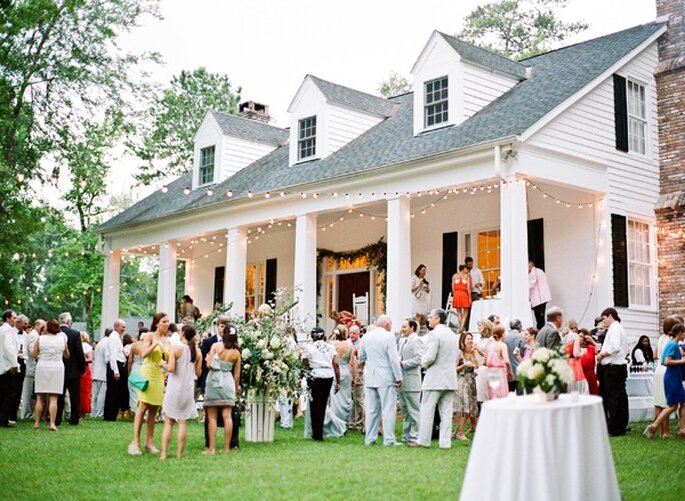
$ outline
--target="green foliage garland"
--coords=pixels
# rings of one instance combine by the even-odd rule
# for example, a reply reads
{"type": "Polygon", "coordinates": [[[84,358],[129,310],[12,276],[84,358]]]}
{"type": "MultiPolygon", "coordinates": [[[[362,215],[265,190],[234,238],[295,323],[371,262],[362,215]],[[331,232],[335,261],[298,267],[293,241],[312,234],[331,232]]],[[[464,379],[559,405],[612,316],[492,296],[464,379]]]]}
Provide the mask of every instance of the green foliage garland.
{"type": "Polygon", "coordinates": [[[357,250],[336,252],[328,249],[318,249],[317,262],[318,266],[317,269],[320,269],[320,265],[324,258],[328,258],[337,261],[342,261],[344,260],[352,262],[363,257],[367,259],[369,264],[369,269],[374,266],[380,274],[381,286],[383,297],[383,303],[385,303],[387,280],[387,244],[382,237],[376,242],[365,246],[357,250]]]}

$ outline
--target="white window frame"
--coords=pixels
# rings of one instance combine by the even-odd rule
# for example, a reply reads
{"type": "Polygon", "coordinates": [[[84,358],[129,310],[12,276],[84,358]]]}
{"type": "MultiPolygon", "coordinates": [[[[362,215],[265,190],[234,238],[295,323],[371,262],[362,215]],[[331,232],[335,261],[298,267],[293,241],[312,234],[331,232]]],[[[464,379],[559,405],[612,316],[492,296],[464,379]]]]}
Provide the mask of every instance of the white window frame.
{"type": "MultiPolygon", "coordinates": [[[[317,145],[317,132],[318,124],[317,115],[313,115],[298,120],[297,139],[297,156],[298,162],[316,157],[317,145]],[[304,156],[302,154],[303,146],[303,142],[307,142],[311,140],[311,154],[304,156]],[[313,134],[302,137],[303,128],[301,127],[305,124],[304,132],[308,130],[311,132],[313,129],[313,134]],[[306,126],[306,121],[313,121],[313,124],[306,126]]],[[[304,149],[310,149],[309,144],[304,149]]]]}
{"type": "Polygon", "coordinates": [[[655,252],[653,227],[651,223],[637,218],[627,217],[626,228],[626,239],[628,270],[628,289],[629,307],[635,309],[642,309],[650,311],[656,309],[656,287],[654,263],[653,257],[655,252]],[[636,284],[636,269],[641,269],[643,275],[640,284],[636,284]],[[635,229],[641,229],[641,238],[636,238],[635,229]],[[636,301],[638,293],[636,287],[640,287],[640,302],[636,301]],[[641,256],[637,255],[637,246],[641,246],[641,256]],[[647,277],[643,278],[646,270],[647,277]],[[646,298],[647,303],[643,302],[646,298]]]}
{"type": "Polygon", "coordinates": [[[628,139],[628,149],[630,153],[645,156],[649,156],[649,121],[648,123],[649,109],[648,105],[649,97],[649,88],[647,84],[636,79],[626,77],[626,103],[627,117],[628,139]],[[639,143],[636,143],[636,134],[632,133],[635,127],[642,125],[644,134],[642,147],[643,151],[639,151],[639,143]],[[634,99],[635,93],[635,88],[637,88],[638,100],[637,107],[631,105],[631,103],[635,103],[634,99]],[[643,89],[643,101],[639,103],[639,89],[643,89]],[[644,116],[640,116],[639,111],[643,112],[644,116]]]}
{"type": "Polygon", "coordinates": [[[216,175],[216,145],[210,145],[200,149],[199,159],[198,178],[198,186],[202,186],[214,184],[216,175]],[[203,163],[204,159],[204,152],[211,150],[212,150],[212,163],[203,163]],[[204,176],[204,171],[211,167],[212,171],[211,172],[211,180],[207,181],[203,181],[204,176]]]}
{"type": "Polygon", "coordinates": [[[423,83],[423,120],[424,128],[427,129],[442,127],[449,124],[449,76],[445,75],[440,77],[428,80],[423,83]],[[446,107],[438,112],[430,115],[436,117],[440,117],[440,122],[435,121],[429,125],[429,108],[439,105],[446,107]],[[437,91],[433,90],[429,92],[427,86],[440,82],[441,88],[437,91]],[[436,92],[440,93],[439,100],[432,100],[436,92]],[[447,114],[443,120],[442,116],[443,114],[447,114]],[[445,85],[443,88],[443,79],[445,85]],[[430,96],[431,102],[428,102],[430,96]]]}

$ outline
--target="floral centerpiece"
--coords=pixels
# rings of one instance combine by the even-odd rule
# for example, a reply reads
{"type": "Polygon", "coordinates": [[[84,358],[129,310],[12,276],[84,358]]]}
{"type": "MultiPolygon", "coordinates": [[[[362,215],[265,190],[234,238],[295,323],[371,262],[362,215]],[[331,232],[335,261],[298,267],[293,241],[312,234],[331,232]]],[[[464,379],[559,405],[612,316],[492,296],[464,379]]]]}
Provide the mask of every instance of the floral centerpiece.
{"type": "Polygon", "coordinates": [[[289,313],[296,303],[285,298],[282,291],[277,297],[277,304],[282,305],[274,308],[267,304],[260,305],[253,318],[239,326],[239,345],[241,353],[241,384],[247,391],[246,397],[247,401],[246,410],[248,417],[246,431],[248,441],[272,441],[275,416],[273,413],[274,403],[278,397],[295,398],[300,390],[302,373],[303,368],[297,343],[293,336],[299,329],[291,322],[289,313]]]}
{"type": "Polygon", "coordinates": [[[517,378],[526,393],[532,393],[544,394],[546,400],[552,399],[556,398],[566,386],[574,381],[574,374],[568,362],[567,357],[558,352],[544,348],[540,348],[535,350],[532,357],[522,361],[518,366],[517,371],[517,378]]]}

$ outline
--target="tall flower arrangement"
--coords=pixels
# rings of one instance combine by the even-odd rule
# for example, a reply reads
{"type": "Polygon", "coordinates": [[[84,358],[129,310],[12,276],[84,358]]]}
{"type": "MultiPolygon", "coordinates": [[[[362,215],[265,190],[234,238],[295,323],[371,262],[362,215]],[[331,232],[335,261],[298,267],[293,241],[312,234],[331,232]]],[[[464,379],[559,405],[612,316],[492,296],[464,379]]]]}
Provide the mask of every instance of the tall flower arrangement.
{"type": "Polygon", "coordinates": [[[242,386],[249,392],[262,393],[275,398],[280,395],[293,397],[299,392],[302,373],[302,365],[297,344],[290,334],[298,332],[297,326],[290,321],[289,312],[297,303],[284,297],[283,291],[279,291],[280,296],[277,300],[278,307],[274,308],[266,304],[260,306],[255,317],[239,326],[239,340],[242,366],[241,377],[242,386]]]}
{"type": "Polygon", "coordinates": [[[517,378],[526,392],[529,393],[538,388],[545,393],[560,393],[566,386],[574,381],[574,374],[568,362],[566,357],[558,352],[543,348],[537,348],[532,357],[523,361],[518,365],[517,372],[517,378]]]}

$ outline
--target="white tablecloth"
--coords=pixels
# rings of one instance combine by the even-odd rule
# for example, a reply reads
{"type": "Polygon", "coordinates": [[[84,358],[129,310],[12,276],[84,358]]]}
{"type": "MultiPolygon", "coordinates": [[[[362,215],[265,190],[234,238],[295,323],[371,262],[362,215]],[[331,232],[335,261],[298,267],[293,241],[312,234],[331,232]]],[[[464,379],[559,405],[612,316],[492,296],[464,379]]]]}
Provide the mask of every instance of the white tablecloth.
{"type": "Polygon", "coordinates": [[[472,302],[469,323],[469,332],[478,332],[477,323],[480,320],[488,317],[492,314],[496,314],[502,317],[501,304],[501,300],[498,298],[494,298],[490,299],[483,299],[472,302]]]}
{"type": "Polygon", "coordinates": [[[626,381],[626,391],[629,398],[629,422],[650,421],[654,420],[653,385],[653,381],[654,373],[642,373],[630,374],[626,381]]]}
{"type": "Polygon", "coordinates": [[[534,403],[532,396],[526,396],[493,400],[484,403],[467,466],[460,499],[464,501],[501,500],[544,501],[589,500],[621,500],[609,443],[602,402],[599,397],[581,394],[576,402],[571,395],[562,395],[559,400],[542,404],[534,403]]]}

